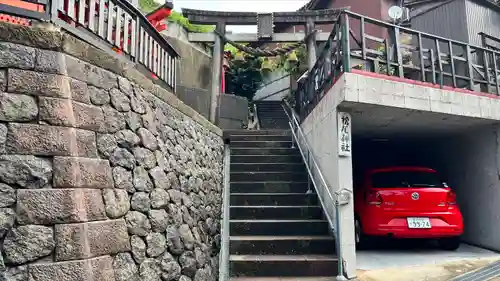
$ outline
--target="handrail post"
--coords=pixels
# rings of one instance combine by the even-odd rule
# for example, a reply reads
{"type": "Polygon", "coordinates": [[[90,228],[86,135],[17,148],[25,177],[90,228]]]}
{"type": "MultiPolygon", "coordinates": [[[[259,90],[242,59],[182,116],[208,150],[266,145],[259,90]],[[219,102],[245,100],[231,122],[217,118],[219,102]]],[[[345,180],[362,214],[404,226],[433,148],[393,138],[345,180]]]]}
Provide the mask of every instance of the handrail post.
{"type": "MultiPolygon", "coordinates": [[[[289,121],[289,125],[292,131],[292,133],[290,137],[291,137],[291,148],[295,148],[295,141],[294,139],[295,127],[293,123],[293,121],[292,123],[290,119],[289,121]]],[[[284,108],[286,112],[286,108],[284,106],[284,108]]],[[[297,145],[299,145],[298,142],[297,145]]],[[[287,114],[288,116],[288,111],[287,114]]]]}
{"type": "Polygon", "coordinates": [[[52,0],[48,1],[50,7],[47,10],[47,11],[49,14],[50,21],[53,23],[57,19],[58,13],[58,11],[59,1],[63,1],[61,0],[52,0]]]}
{"type": "MultiPolygon", "coordinates": [[[[312,178],[311,180],[312,175],[310,175],[308,176],[308,180],[307,189],[308,187],[306,194],[312,194],[311,183],[312,178]]],[[[309,167],[310,165],[310,153],[312,152],[308,151],[307,154],[307,163],[309,167]]]]}
{"type": "Polygon", "coordinates": [[[136,55],[132,58],[132,61],[135,63],[139,63],[140,53],[141,52],[145,51],[139,47],[144,46],[144,42],[140,42],[142,41],[140,40],[142,31],[141,28],[141,22],[139,18],[136,18],[136,28],[135,26],[136,33],[136,37],[137,35],[135,42],[133,41],[135,44],[136,55]]]}

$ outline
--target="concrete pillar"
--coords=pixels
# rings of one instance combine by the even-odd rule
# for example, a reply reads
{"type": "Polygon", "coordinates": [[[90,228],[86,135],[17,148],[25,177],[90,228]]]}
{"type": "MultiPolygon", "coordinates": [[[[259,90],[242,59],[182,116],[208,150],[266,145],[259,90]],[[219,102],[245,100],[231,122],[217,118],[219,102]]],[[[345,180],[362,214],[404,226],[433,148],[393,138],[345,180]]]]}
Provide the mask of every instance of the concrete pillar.
{"type": "MultiPolygon", "coordinates": [[[[221,87],[222,63],[224,47],[222,38],[215,36],[212,59],[211,95],[210,108],[210,113],[209,118],[212,123],[216,123],[218,103],[221,87]]],[[[218,23],[216,26],[217,31],[223,34],[225,33],[225,23],[218,23]]]]}
{"type": "MultiPolygon", "coordinates": [[[[354,227],[354,203],[352,193],[348,204],[340,206],[340,217],[340,226],[341,234],[340,245],[343,257],[345,267],[344,270],[349,278],[355,277],[356,271],[356,259],[354,227]]],[[[338,159],[338,175],[337,173],[338,181],[338,190],[345,189],[352,192],[353,190],[353,181],[352,160],[352,156],[336,156],[338,159]]],[[[340,132],[341,120],[337,120],[337,133],[340,132]]],[[[340,151],[340,147],[337,147],[338,151],[340,151]]]]}
{"type": "MultiPolygon", "coordinates": [[[[356,259],[354,227],[354,208],[353,197],[351,196],[349,204],[340,206],[340,220],[341,238],[340,245],[345,263],[345,267],[344,269],[348,278],[353,278],[356,273],[356,259]]],[[[345,188],[353,192],[353,182],[352,178],[353,174],[352,169],[352,161],[351,157],[339,157],[338,168],[338,180],[339,188],[341,189],[345,188]]]]}

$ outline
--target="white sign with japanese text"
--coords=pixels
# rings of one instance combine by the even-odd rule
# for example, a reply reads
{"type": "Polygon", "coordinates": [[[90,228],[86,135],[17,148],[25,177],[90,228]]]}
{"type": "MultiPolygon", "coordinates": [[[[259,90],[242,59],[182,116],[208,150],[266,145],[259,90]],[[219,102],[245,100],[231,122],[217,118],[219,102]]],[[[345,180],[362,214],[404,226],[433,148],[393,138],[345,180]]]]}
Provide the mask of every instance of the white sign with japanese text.
{"type": "Polygon", "coordinates": [[[338,152],[339,156],[347,157],[351,156],[352,149],[351,132],[351,125],[352,121],[349,113],[342,112],[338,112],[338,152]]]}

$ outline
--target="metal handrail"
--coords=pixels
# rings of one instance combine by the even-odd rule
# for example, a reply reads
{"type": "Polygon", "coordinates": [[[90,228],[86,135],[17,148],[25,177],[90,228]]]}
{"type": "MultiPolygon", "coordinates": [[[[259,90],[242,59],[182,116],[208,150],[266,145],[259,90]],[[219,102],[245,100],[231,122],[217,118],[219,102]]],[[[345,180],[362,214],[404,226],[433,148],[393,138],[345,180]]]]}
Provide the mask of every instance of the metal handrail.
{"type": "Polygon", "coordinates": [[[255,129],[259,130],[260,128],[260,119],[257,112],[257,106],[254,102],[253,106],[254,116],[254,121],[256,126],[255,129]]]}
{"type": "Polygon", "coordinates": [[[229,249],[230,207],[230,164],[230,149],[229,144],[226,144],[224,148],[223,173],[224,178],[223,191],[221,227],[221,247],[219,255],[219,281],[229,281],[229,249]]]}
{"type": "MultiPolygon", "coordinates": [[[[341,235],[340,228],[340,220],[339,211],[341,203],[340,200],[343,192],[347,192],[352,193],[348,189],[342,189],[333,193],[328,189],[328,185],[319,166],[316,161],[308,144],[295,112],[286,100],[283,100],[283,107],[289,120],[289,124],[292,134],[292,145],[296,143],[303,159],[310,179],[318,196],[321,206],[325,212],[324,213],[331,229],[335,237],[336,249],[338,260],[338,272],[336,280],[348,280],[344,277],[343,270],[343,259],[340,244],[341,235]],[[319,196],[319,185],[322,185],[326,191],[330,201],[334,204],[336,216],[334,221],[331,214],[327,210],[325,199],[321,196],[319,196]],[[316,171],[318,177],[314,177],[312,168],[316,171]],[[304,151],[304,148],[307,150],[307,157],[304,151]],[[319,178],[319,183],[317,182],[316,178],[319,178]],[[300,135],[301,142],[300,141],[298,135],[300,135]],[[305,146],[302,148],[301,143],[305,146]]],[[[308,186],[308,192],[310,192],[310,186],[308,186]]]]}

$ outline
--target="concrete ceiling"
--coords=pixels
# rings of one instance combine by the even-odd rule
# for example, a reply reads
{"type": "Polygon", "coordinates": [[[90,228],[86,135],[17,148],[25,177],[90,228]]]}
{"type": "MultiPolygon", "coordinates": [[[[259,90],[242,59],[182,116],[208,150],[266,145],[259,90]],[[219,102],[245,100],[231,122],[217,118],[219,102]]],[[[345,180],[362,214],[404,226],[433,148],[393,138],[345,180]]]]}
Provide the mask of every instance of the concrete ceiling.
{"type": "Polygon", "coordinates": [[[365,138],[437,138],[452,134],[457,134],[464,133],[471,129],[477,128],[483,126],[489,126],[500,123],[500,122],[486,119],[466,117],[455,115],[413,110],[408,109],[369,104],[344,102],[340,105],[340,109],[351,113],[352,117],[352,133],[354,137],[365,138]]]}

